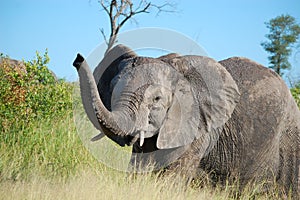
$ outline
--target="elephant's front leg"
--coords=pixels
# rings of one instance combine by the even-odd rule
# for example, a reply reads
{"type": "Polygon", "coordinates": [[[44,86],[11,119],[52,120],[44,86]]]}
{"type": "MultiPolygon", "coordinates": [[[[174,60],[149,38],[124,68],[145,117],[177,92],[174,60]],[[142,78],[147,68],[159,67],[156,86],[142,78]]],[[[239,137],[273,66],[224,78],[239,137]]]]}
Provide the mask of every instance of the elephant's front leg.
{"type": "Polygon", "coordinates": [[[174,176],[184,183],[186,186],[190,185],[193,180],[197,177],[198,177],[199,171],[199,164],[201,159],[198,157],[191,155],[187,155],[190,153],[185,153],[187,154],[183,154],[179,159],[172,163],[168,166],[164,168],[163,173],[166,176],[174,176]]]}
{"type": "Polygon", "coordinates": [[[201,182],[208,177],[204,170],[201,168],[200,163],[203,157],[205,150],[205,149],[198,145],[199,141],[195,140],[191,145],[185,146],[185,147],[184,151],[181,156],[164,169],[164,174],[167,175],[174,176],[178,177],[181,181],[185,183],[186,186],[189,186],[192,182],[194,180],[200,180],[201,182]]]}
{"type": "Polygon", "coordinates": [[[211,140],[212,136],[211,138],[204,136],[203,136],[192,142],[192,144],[183,147],[183,150],[179,153],[181,153],[180,157],[173,162],[164,170],[166,175],[167,174],[173,174],[181,177],[182,180],[182,177],[188,186],[194,179],[200,180],[202,182],[204,179],[207,180],[208,176],[206,172],[202,169],[200,164],[205,154],[205,153],[209,148],[210,144],[214,142],[216,140],[211,140]]]}

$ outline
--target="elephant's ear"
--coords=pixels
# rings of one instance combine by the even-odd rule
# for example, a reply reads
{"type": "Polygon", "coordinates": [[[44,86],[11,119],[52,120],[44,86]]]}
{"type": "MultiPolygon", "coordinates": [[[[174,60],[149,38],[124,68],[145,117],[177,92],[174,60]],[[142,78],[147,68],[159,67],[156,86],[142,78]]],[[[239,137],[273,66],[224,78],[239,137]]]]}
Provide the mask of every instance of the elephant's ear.
{"type": "Polygon", "coordinates": [[[197,137],[199,120],[200,120],[200,113],[194,111],[198,109],[197,108],[196,100],[193,96],[192,89],[189,82],[182,77],[178,82],[174,93],[172,103],[168,111],[167,115],[163,124],[159,132],[157,143],[157,147],[160,149],[165,149],[177,147],[182,146],[189,144],[197,137]]]}
{"type": "Polygon", "coordinates": [[[180,75],[180,77],[175,89],[172,103],[169,109],[165,120],[160,130],[157,142],[157,147],[160,149],[174,148],[192,143],[197,138],[209,139],[211,131],[224,125],[230,117],[239,99],[239,92],[234,80],[229,73],[221,64],[210,58],[198,56],[184,56],[170,59],[168,63],[175,68],[180,75]]]}

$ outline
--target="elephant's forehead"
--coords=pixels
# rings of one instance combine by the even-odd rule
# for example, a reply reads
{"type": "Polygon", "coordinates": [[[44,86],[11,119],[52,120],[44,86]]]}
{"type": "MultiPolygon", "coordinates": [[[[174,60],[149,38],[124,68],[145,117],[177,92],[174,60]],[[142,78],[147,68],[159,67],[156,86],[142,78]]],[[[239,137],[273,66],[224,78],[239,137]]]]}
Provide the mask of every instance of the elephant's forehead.
{"type": "Polygon", "coordinates": [[[167,96],[172,94],[172,92],[171,88],[160,84],[153,84],[155,85],[151,85],[146,89],[145,94],[144,93],[145,98],[149,98],[153,96],[154,95],[163,96],[167,96]]]}
{"type": "Polygon", "coordinates": [[[135,90],[146,84],[150,84],[151,85],[155,84],[158,85],[162,85],[166,87],[171,87],[171,82],[175,77],[175,73],[171,70],[173,69],[165,64],[157,63],[153,62],[155,63],[151,63],[143,64],[133,68],[125,73],[120,79],[119,84],[123,85],[124,87],[126,86],[131,88],[131,90],[135,90]]]}

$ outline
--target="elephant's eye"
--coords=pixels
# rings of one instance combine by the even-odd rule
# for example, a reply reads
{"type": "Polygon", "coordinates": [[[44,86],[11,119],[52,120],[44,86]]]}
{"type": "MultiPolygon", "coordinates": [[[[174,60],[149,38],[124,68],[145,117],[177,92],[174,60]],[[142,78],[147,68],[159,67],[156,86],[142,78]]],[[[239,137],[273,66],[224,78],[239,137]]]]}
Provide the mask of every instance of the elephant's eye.
{"type": "Polygon", "coordinates": [[[161,96],[157,96],[154,98],[154,102],[159,102],[157,101],[161,100],[162,97],[161,96]]]}

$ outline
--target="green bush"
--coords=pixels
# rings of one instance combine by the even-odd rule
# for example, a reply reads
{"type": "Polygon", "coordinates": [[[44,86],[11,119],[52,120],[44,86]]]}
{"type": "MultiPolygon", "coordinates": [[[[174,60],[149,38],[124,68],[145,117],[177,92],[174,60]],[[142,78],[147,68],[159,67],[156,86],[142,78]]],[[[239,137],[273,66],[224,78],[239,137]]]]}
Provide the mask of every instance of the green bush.
{"type": "Polygon", "coordinates": [[[300,110],[300,83],[299,83],[295,85],[291,90],[292,95],[294,98],[300,110]]]}
{"type": "Polygon", "coordinates": [[[57,176],[66,177],[77,169],[82,164],[94,161],[85,150],[76,132],[73,122],[73,100],[72,100],[74,85],[63,80],[56,80],[55,76],[48,68],[49,59],[47,51],[42,57],[37,51],[35,60],[22,62],[10,59],[2,55],[0,62],[0,169],[0,182],[4,179],[22,179],[37,173],[47,176],[57,176]]]}
{"type": "Polygon", "coordinates": [[[36,53],[36,57],[33,61],[16,62],[6,57],[2,57],[0,65],[0,132],[3,133],[18,131],[28,126],[33,122],[37,120],[62,116],[64,115],[66,111],[72,109],[72,99],[73,85],[62,80],[57,80],[52,72],[48,69],[47,65],[49,62],[48,52],[46,51],[42,57],[37,51],[36,53]]]}

